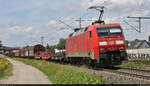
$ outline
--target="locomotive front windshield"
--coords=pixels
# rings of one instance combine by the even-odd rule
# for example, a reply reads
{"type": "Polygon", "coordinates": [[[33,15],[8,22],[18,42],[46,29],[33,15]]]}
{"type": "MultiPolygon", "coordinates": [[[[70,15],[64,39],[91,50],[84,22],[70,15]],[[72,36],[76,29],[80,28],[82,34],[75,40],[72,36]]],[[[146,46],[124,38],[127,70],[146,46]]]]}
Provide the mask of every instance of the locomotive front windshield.
{"type": "Polygon", "coordinates": [[[97,28],[98,35],[99,37],[106,36],[117,36],[122,35],[122,33],[120,27],[104,27],[102,28],[97,28]]]}

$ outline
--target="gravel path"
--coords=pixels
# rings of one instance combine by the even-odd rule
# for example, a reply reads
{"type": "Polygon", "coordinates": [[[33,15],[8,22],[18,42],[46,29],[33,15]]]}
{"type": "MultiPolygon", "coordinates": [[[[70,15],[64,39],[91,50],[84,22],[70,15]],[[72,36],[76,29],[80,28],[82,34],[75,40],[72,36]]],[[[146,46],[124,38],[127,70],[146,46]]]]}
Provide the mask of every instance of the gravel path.
{"type": "Polygon", "coordinates": [[[37,69],[31,66],[25,64],[18,61],[15,61],[11,59],[7,59],[13,64],[13,72],[12,70],[13,75],[3,80],[0,80],[0,84],[51,84],[51,82],[49,81],[47,76],[46,76],[41,72],[37,69]]]}

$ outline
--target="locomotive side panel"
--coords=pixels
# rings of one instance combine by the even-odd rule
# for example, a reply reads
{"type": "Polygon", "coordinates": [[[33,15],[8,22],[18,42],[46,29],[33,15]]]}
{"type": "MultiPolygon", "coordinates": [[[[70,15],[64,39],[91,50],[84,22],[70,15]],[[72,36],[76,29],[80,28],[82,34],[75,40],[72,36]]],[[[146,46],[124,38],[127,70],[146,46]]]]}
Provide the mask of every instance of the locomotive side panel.
{"type": "Polygon", "coordinates": [[[82,34],[81,35],[70,38],[66,40],[66,57],[89,57],[90,56],[89,53],[91,51],[87,50],[90,48],[88,47],[90,42],[89,42],[88,38],[89,34],[87,32],[82,34]]]}
{"type": "Polygon", "coordinates": [[[93,48],[92,46],[94,53],[94,58],[95,60],[99,58],[99,52],[100,54],[99,47],[99,42],[97,34],[96,26],[95,25],[92,29],[93,35],[93,41],[92,39],[93,43],[93,48]]]}

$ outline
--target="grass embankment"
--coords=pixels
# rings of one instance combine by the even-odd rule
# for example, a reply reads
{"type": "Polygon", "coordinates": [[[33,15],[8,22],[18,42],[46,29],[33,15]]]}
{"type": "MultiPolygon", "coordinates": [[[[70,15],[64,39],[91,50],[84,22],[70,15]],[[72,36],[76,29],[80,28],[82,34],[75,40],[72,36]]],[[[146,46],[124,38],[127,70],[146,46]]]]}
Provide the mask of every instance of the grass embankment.
{"type": "Polygon", "coordinates": [[[130,58],[132,59],[128,59],[128,62],[124,62],[123,64],[116,66],[118,67],[127,68],[131,68],[143,70],[150,70],[150,66],[144,63],[141,62],[149,62],[150,60],[150,58],[130,58]],[[139,63],[136,63],[137,62],[139,63]]]}
{"type": "Polygon", "coordinates": [[[12,68],[12,64],[7,60],[3,58],[0,58],[0,79],[2,79],[6,77],[7,76],[11,75],[12,68]]]}
{"type": "Polygon", "coordinates": [[[118,67],[125,68],[131,68],[143,70],[149,70],[150,68],[148,67],[144,64],[136,64],[132,62],[127,62],[129,63],[124,63],[120,65],[116,66],[118,67]]]}
{"type": "Polygon", "coordinates": [[[102,80],[102,76],[94,74],[92,74],[88,72],[87,71],[87,70],[83,68],[79,68],[67,65],[63,65],[50,62],[41,60],[35,60],[27,59],[15,58],[13,59],[18,60],[25,63],[26,64],[27,64],[31,65],[35,67],[41,71],[46,75],[47,75],[50,81],[55,84],[102,84],[105,82],[102,80]]]}
{"type": "Polygon", "coordinates": [[[131,59],[127,59],[130,61],[150,61],[150,58],[129,58],[131,59]]]}

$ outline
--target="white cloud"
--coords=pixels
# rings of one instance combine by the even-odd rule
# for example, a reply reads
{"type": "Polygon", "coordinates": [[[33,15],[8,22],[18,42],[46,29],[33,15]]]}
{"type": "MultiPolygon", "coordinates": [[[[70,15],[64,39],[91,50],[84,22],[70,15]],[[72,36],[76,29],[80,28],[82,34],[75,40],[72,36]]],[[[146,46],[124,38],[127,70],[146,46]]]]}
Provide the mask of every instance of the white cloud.
{"type": "Polygon", "coordinates": [[[75,22],[75,19],[73,19],[70,17],[62,17],[60,18],[61,22],[58,22],[54,20],[47,21],[49,22],[45,25],[48,27],[52,27],[53,29],[53,27],[57,28],[61,28],[69,26],[73,27],[78,25],[78,22],[75,22]]]}
{"type": "Polygon", "coordinates": [[[143,0],[139,0],[133,1],[135,0],[111,0],[112,3],[122,5],[130,5],[128,4],[135,5],[140,5],[145,1],[143,0]]]}
{"type": "Polygon", "coordinates": [[[49,20],[51,21],[48,21],[47,26],[56,26],[57,24],[57,22],[53,20],[49,20]]]}
{"type": "Polygon", "coordinates": [[[135,0],[137,1],[131,0],[82,0],[82,8],[85,9],[86,7],[86,9],[91,6],[104,6],[108,9],[105,9],[110,12],[110,11],[113,12],[119,12],[117,13],[124,12],[125,10],[125,12],[129,11],[140,10],[139,8],[142,8],[149,7],[149,6],[148,2],[149,4],[150,2],[149,0],[135,0]]]}
{"type": "Polygon", "coordinates": [[[25,30],[24,28],[24,32],[28,32],[32,30],[33,29],[30,25],[30,27],[27,27],[25,30]]]}
{"type": "Polygon", "coordinates": [[[9,30],[16,34],[22,34],[23,33],[32,31],[33,28],[30,26],[31,27],[26,27],[16,26],[12,26],[14,27],[10,27],[9,30]]]}
{"type": "Polygon", "coordinates": [[[117,22],[118,19],[119,21],[119,18],[117,17],[107,17],[104,19],[105,23],[113,23],[117,22]]]}
{"type": "Polygon", "coordinates": [[[148,16],[150,14],[150,10],[144,10],[143,15],[144,16],[148,16]]]}
{"type": "Polygon", "coordinates": [[[22,28],[19,26],[12,26],[14,27],[10,27],[9,30],[11,30],[11,31],[16,33],[20,33],[22,28]]]}

